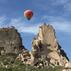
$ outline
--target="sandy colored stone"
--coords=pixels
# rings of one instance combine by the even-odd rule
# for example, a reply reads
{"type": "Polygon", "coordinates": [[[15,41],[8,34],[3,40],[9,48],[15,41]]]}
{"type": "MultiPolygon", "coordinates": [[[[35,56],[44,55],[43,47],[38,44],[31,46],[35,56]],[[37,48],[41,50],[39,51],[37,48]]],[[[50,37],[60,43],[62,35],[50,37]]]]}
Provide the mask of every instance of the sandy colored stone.
{"type": "Polygon", "coordinates": [[[40,26],[39,29],[38,34],[34,39],[33,37],[32,44],[32,49],[30,53],[29,50],[27,55],[26,52],[21,54],[22,56],[19,57],[23,62],[24,63],[36,66],[37,67],[43,66],[41,67],[50,66],[65,66],[65,64],[69,62],[69,60],[65,52],[64,53],[64,49],[63,51],[62,48],[59,44],[56,37],[54,28],[50,25],[44,24],[40,26]],[[24,62],[24,59],[26,59],[26,62],[24,62]],[[25,54],[25,58],[24,56],[25,54]]]}

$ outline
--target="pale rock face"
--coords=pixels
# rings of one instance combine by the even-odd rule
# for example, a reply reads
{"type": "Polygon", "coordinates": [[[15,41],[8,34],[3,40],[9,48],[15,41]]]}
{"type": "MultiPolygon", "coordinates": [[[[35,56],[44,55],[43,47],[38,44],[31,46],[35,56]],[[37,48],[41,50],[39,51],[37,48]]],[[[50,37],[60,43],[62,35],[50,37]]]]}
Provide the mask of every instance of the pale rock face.
{"type": "Polygon", "coordinates": [[[1,55],[5,55],[5,51],[3,50],[1,50],[1,55]]]}
{"type": "Polygon", "coordinates": [[[55,33],[52,28],[52,26],[48,26],[50,25],[46,26],[48,25],[44,25],[40,26],[40,27],[38,39],[40,36],[41,41],[43,41],[43,43],[49,44],[53,44],[51,43],[55,40],[55,36],[54,33],[55,33]],[[48,30],[48,31],[47,32],[47,30],[48,30]],[[49,38],[50,38],[50,39],[49,40],[49,38]]]}
{"type": "Polygon", "coordinates": [[[48,57],[53,59],[56,60],[60,60],[60,58],[59,54],[55,51],[51,52],[48,54],[48,57]]]}
{"type": "Polygon", "coordinates": [[[16,59],[16,60],[20,60],[25,64],[32,64],[31,59],[30,55],[31,56],[30,52],[29,52],[26,50],[24,51],[20,54],[18,56],[16,59]]]}
{"type": "Polygon", "coordinates": [[[65,64],[65,68],[61,71],[71,71],[71,63],[69,62],[65,64]]]}
{"type": "MultiPolygon", "coordinates": [[[[27,53],[29,54],[29,57],[27,54],[24,58],[24,56],[22,57],[21,55],[21,61],[22,59],[24,64],[24,59],[27,58],[26,63],[27,64],[33,65],[37,67],[42,67],[43,65],[43,67],[52,65],[57,66],[65,66],[65,64],[69,62],[67,56],[63,50],[62,51],[61,47],[57,41],[55,34],[55,31],[51,25],[48,25],[44,24],[40,26],[39,31],[37,37],[34,38],[32,42],[32,51],[27,53]],[[26,57],[28,56],[28,58],[26,57]]],[[[25,54],[24,52],[23,54],[25,54]]]]}
{"type": "Polygon", "coordinates": [[[67,63],[66,63],[65,67],[67,67],[71,68],[71,63],[69,62],[67,63]]]}
{"type": "Polygon", "coordinates": [[[58,45],[57,47],[57,41],[55,36],[55,32],[52,26],[50,25],[48,25],[48,26],[44,24],[45,25],[40,26],[39,34],[38,39],[38,40],[42,40],[40,41],[44,44],[52,45],[50,46],[55,50],[57,50],[58,45]]]}
{"type": "Polygon", "coordinates": [[[32,47],[32,51],[34,54],[32,54],[34,58],[34,61],[36,61],[35,59],[37,59],[39,61],[39,59],[45,60],[44,61],[50,61],[48,63],[50,62],[51,64],[54,64],[54,65],[60,65],[60,66],[64,66],[66,62],[68,62],[68,60],[66,59],[67,58],[62,56],[63,54],[62,55],[60,54],[61,50],[60,50],[60,47],[58,46],[58,43],[55,35],[55,31],[51,25],[46,25],[46,24],[44,24],[40,26],[39,31],[37,38],[34,39],[32,43],[32,45],[33,47],[32,47]],[[36,57],[36,55],[39,57],[36,57]],[[36,54],[34,55],[34,54],[36,54]],[[63,59],[63,58],[65,58],[63,59]],[[61,56],[62,56],[62,57],[61,56]],[[63,58],[62,58],[63,57],[63,58]],[[48,60],[49,59],[49,60],[48,60]]]}

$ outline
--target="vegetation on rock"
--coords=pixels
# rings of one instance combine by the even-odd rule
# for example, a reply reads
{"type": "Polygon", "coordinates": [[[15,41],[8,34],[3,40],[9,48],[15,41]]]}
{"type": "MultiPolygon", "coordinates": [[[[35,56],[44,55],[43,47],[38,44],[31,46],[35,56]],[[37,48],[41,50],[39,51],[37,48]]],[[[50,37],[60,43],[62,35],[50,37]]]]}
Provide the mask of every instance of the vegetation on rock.
{"type": "Polygon", "coordinates": [[[53,67],[55,68],[50,67],[38,68],[32,67],[34,66],[28,65],[26,63],[26,65],[22,63],[22,62],[17,60],[15,61],[13,62],[15,63],[11,63],[7,60],[5,59],[3,59],[7,61],[0,63],[0,71],[61,71],[62,68],[58,66],[59,67],[53,67]],[[2,66],[2,64],[3,64],[3,65],[2,66]]]}

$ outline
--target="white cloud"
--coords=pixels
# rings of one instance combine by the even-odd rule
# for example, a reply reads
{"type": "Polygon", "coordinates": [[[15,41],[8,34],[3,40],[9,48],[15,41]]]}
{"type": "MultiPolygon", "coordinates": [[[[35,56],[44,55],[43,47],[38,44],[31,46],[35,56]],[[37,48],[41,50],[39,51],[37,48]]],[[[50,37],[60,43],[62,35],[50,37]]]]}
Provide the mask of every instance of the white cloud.
{"type": "Polygon", "coordinates": [[[44,16],[40,19],[43,20],[47,20],[47,23],[52,24],[50,25],[54,25],[53,26],[57,32],[58,31],[68,34],[71,34],[71,21],[69,21],[61,17],[57,17],[49,16],[44,16]]]}
{"type": "MultiPolygon", "coordinates": [[[[63,11],[63,13],[62,14],[63,16],[67,16],[67,15],[70,16],[71,15],[71,0],[51,0],[51,3],[50,3],[51,4],[51,7],[50,8],[51,8],[51,10],[53,11],[53,9],[54,7],[60,6],[62,9],[60,12],[62,12],[63,11]],[[52,8],[51,7],[52,7],[52,8]]],[[[55,11],[54,11],[55,12],[57,9],[56,10],[54,9],[55,11]]],[[[58,9],[59,9],[59,8],[58,9]]]]}
{"type": "MultiPolygon", "coordinates": [[[[7,19],[5,18],[7,17],[0,17],[0,28],[5,27],[9,27],[14,26],[19,32],[23,32],[24,34],[24,32],[29,33],[37,34],[37,33],[39,29],[39,25],[43,24],[42,23],[32,24],[34,25],[29,24],[28,25],[26,21],[22,21],[22,19],[21,18],[15,19],[11,19],[11,21],[7,24],[5,23],[7,19]]],[[[45,23],[53,25],[53,27],[54,27],[56,31],[62,32],[67,34],[71,34],[71,23],[70,25],[71,22],[67,21],[64,19],[63,19],[60,17],[56,18],[58,17],[49,16],[51,17],[47,16],[49,17],[45,16],[40,20],[47,19],[47,22],[45,23]],[[48,23],[48,21],[49,21],[49,22],[48,23]]]]}
{"type": "Polygon", "coordinates": [[[10,25],[16,27],[14,28],[18,29],[19,32],[24,32],[36,34],[38,30],[38,25],[32,25],[30,24],[26,25],[26,22],[21,20],[22,19],[12,19],[10,23],[10,25]]]}
{"type": "MultiPolygon", "coordinates": [[[[9,27],[14,26],[19,32],[23,32],[30,33],[37,34],[38,30],[38,25],[34,24],[34,25],[29,24],[31,23],[27,24],[27,22],[23,21],[22,18],[18,18],[18,19],[15,18],[11,19],[9,23],[6,23],[7,19],[7,18],[3,16],[4,17],[0,17],[0,28],[7,27],[9,27]]],[[[31,22],[32,22],[32,21],[31,20],[31,22]]]]}
{"type": "Polygon", "coordinates": [[[0,19],[0,28],[6,26],[6,22],[7,18],[5,16],[1,16],[0,19]]]}
{"type": "Polygon", "coordinates": [[[0,24],[5,21],[5,17],[1,16],[3,17],[0,17],[0,24]]]}
{"type": "Polygon", "coordinates": [[[43,20],[55,22],[56,21],[65,21],[65,19],[64,18],[57,16],[59,17],[55,16],[51,16],[45,15],[41,18],[41,21],[45,21],[43,20]]]}
{"type": "Polygon", "coordinates": [[[59,31],[62,32],[66,33],[67,34],[71,34],[71,26],[70,22],[51,22],[54,28],[59,31]]]}
{"type": "Polygon", "coordinates": [[[42,12],[47,12],[48,16],[50,14],[58,14],[59,15],[60,14],[62,16],[70,16],[71,14],[71,0],[46,0],[48,1],[44,0],[37,0],[34,2],[33,0],[33,6],[39,10],[44,11],[42,12]]]}

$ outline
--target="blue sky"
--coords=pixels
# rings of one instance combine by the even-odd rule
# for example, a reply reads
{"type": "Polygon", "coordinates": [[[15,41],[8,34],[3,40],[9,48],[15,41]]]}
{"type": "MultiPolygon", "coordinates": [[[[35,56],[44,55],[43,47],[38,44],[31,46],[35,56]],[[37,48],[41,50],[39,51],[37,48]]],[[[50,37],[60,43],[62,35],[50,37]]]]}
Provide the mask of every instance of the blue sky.
{"type": "Polygon", "coordinates": [[[33,37],[37,34],[39,25],[43,24],[45,21],[48,25],[49,24],[53,25],[54,29],[55,27],[57,39],[62,47],[65,51],[66,52],[68,57],[71,59],[71,0],[0,0],[0,25],[1,29],[3,27],[15,26],[15,27],[20,33],[23,40],[22,41],[25,47],[29,50],[31,50],[32,45],[31,47],[31,45],[33,37]],[[32,10],[34,14],[33,18],[29,21],[23,16],[23,12],[27,9],[31,9],[32,10]]]}

